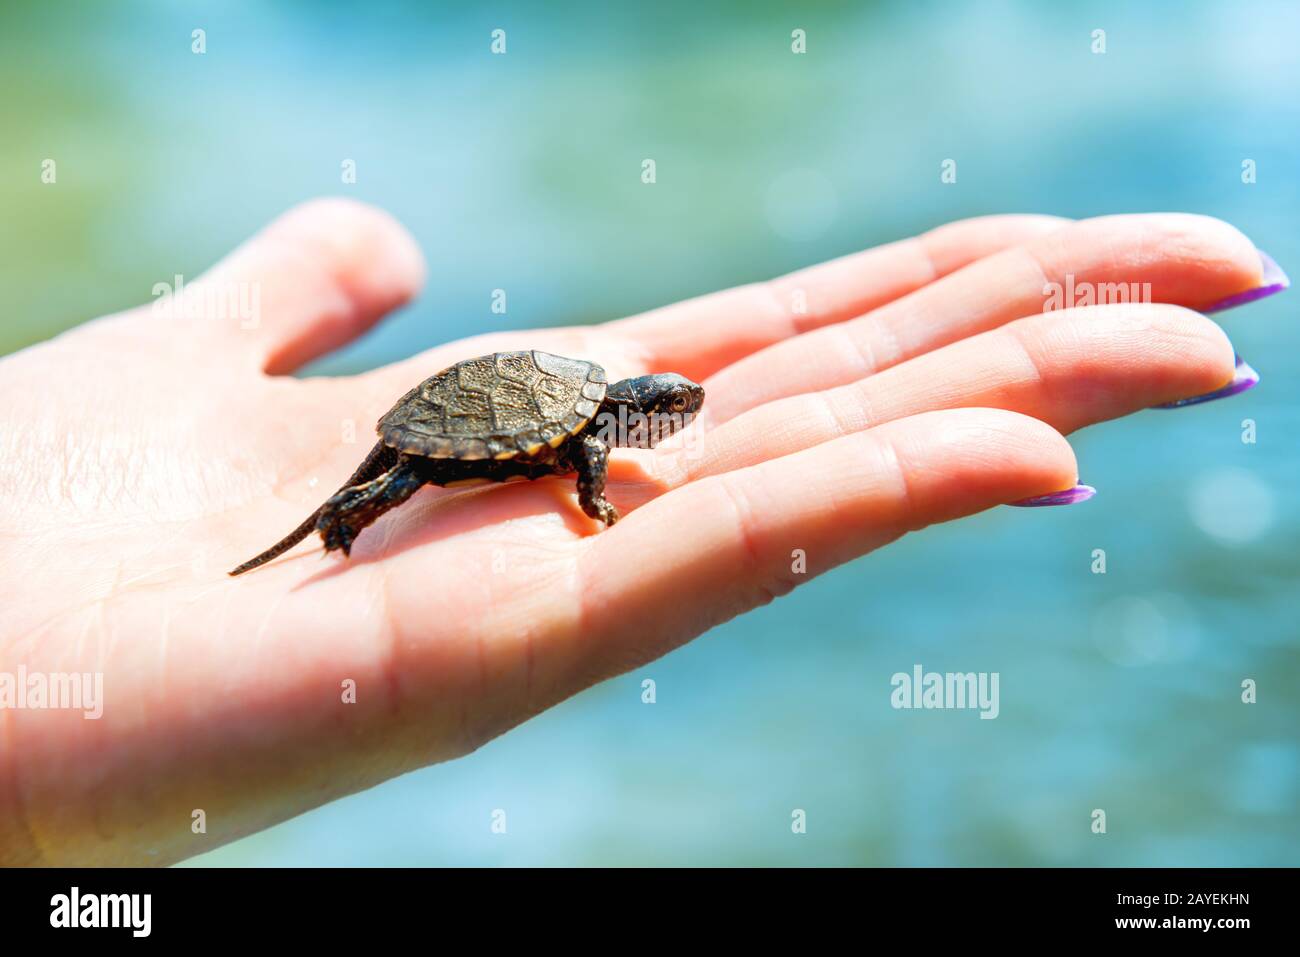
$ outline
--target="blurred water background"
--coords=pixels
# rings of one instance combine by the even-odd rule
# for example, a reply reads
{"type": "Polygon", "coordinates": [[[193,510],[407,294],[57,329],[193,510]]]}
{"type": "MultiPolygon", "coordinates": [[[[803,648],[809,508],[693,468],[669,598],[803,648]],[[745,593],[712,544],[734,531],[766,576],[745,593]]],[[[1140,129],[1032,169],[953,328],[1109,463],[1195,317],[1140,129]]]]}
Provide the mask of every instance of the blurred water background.
{"type": "MultiPolygon", "coordinates": [[[[1021,210],[1083,216],[1122,211],[1187,210],[1225,217],[1300,276],[1299,8],[1292,3],[718,4],[464,4],[140,3],[0,6],[0,287],[0,352],[14,351],[95,316],[149,300],[153,283],[195,275],[293,202],[321,194],[347,194],[388,208],[415,233],[431,264],[425,295],[364,340],[310,369],[311,375],[357,371],[484,329],[598,321],[786,271],[970,215],[1021,210]],[[40,184],[43,159],[58,159],[58,187],[40,184]],[[492,289],[509,290],[508,316],[491,314],[492,289]],[[958,159],[958,184],[939,183],[940,161],[958,159]],[[507,55],[488,52],[492,29],[507,30],[507,55]],[[640,162],[655,158],[659,182],[641,185],[640,162]],[[792,29],[807,30],[807,54],[791,54],[792,29]],[[340,184],[342,160],[356,160],[357,183],[340,184]],[[1106,54],[1091,53],[1093,30],[1106,30],[1106,54]],[[206,30],[207,53],[190,52],[196,28],[206,30]],[[1240,180],[1245,158],[1257,162],[1257,183],[1240,180]]],[[[1300,779],[1297,594],[1300,290],[1222,317],[1240,353],[1262,373],[1262,385],[1237,399],[1174,412],[1147,412],[1072,439],[1096,500],[1068,510],[996,511],[911,538],[826,576],[639,671],[592,689],[460,761],[412,774],[196,859],[197,864],[1091,864],[1238,865],[1298,863],[1300,779]],[[1001,716],[892,710],[889,677],[918,663],[932,670],[1000,672],[1001,716]],[[1107,810],[1108,835],[1089,833],[1091,809],[1107,810]],[[506,809],[509,835],[491,834],[489,814],[506,809]],[[1258,681],[1258,704],[1240,703],[1242,679],[1258,681]],[[1094,548],[1108,552],[1108,574],[1089,572],[1094,548]],[[658,704],[641,704],[642,679],[657,681],[658,704]],[[793,808],[807,811],[807,835],[790,833],[793,808]],[[1257,420],[1258,443],[1242,444],[1242,419],[1257,420]]]]}

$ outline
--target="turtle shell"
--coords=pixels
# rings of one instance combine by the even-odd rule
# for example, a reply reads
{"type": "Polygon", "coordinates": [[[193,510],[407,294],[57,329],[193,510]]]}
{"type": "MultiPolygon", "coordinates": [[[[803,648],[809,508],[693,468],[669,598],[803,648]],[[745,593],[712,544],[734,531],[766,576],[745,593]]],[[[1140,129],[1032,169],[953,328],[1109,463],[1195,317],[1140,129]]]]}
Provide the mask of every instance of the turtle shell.
{"type": "Polygon", "coordinates": [[[377,431],[385,445],[406,453],[432,458],[452,458],[464,460],[501,459],[535,455],[549,445],[555,448],[588,425],[606,395],[607,379],[603,368],[593,363],[533,350],[501,353],[465,360],[431,377],[406,394],[377,424],[377,431]]]}

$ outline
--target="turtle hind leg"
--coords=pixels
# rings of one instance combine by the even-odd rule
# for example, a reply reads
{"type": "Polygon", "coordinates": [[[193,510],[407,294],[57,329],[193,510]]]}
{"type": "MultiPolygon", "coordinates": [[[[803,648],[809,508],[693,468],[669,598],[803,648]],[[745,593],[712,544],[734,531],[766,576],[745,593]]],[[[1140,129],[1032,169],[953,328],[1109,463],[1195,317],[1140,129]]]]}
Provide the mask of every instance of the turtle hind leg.
{"type": "MultiPolygon", "coordinates": [[[[316,529],[322,506],[314,512],[296,528],[275,545],[233,569],[227,574],[235,576],[273,560],[306,538],[316,529]]],[[[396,451],[379,442],[372,449],[340,490],[344,491],[351,487],[375,478],[394,465],[399,455],[396,451]]]]}
{"type": "Polygon", "coordinates": [[[620,519],[618,511],[605,497],[609,447],[594,435],[584,435],[570,454],[570,459],[578,474],[577,483],[579,503],[585,514],[611,527],[620,519]]]}
{"type": "Polygon", "coordinates": [[[340,549],[349,556],[351,546],[360,531],[374,522],[385,512],[403,503],[428,482],[427,469],[422,461],[401,455],[394,466],[372,480],[341,490],[322,506],[316,518],[315,529],[320,532],[327,551],[340,549]]]}

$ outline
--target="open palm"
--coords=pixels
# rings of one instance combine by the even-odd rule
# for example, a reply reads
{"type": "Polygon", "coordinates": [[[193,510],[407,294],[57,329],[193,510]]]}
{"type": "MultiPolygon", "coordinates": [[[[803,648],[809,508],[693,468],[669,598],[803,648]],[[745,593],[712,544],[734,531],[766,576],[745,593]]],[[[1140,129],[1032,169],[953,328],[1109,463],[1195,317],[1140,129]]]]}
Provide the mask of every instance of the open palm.
{"type": "Polygon", "coordinates": [[[163,863],[189,856],[407,770],[460,755],[590,684],[643,663],[817,574],[921,527],[1075,485],[1077,466],[1062,433],[1154,405],[1219,389],[1234,378],[1234,352],[1220,328],[1192,310],[1262,284],[1261,260],[1248,239],[1222,222],[1183,214],[1123,216],[1072,223],[1038,215],[976,219],[789,275],[601,326],[483,335],[355,377],[295,379],[288,372],[355,337],[418,290],[424,269],[413,241],[384,213],[335,199],[298,207],[219,265],[188,294],[229,293],[193,317],[144,308],[98,321],[0,361],[0,435],[4,436],[0,671],[103,673],[105,710],[97,721],[70,710],[0,709],[0,862],[163,863]],[[321,557],[318,537],[239,579],[225,572],[286,534],[337,489],[373,445],[372,423],[414,384],[460,359],[521,347],[598,361],[613,379],[672,370],[704,384],[708,400],[686,443],[612,453],[609,497],[626,518],[607,530],[581,513],[567,478],[458,491],[428,488],[361,534],[349,558],[321,557]],[[1044,310],[1044,286],[1072,283],[1150,283],[1154,303],[1044,310]],[[229,304],[253,289],[259,307],[254,321],[229,304]]]}

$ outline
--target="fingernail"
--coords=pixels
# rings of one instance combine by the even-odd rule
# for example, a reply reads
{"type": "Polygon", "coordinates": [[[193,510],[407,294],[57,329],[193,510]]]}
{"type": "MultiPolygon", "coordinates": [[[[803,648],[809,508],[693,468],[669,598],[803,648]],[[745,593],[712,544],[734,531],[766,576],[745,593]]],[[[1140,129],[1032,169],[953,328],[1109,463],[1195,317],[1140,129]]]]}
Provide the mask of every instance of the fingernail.
{"type": "Polygon", "coordinates": [[[1253,388],[1260,380],[1258,373],[1239,356],[1235,356],[1235,369],[1234,376],[1230,383],[1217,390],[1204,394],[1153,406],[1157,409],[1175,409],[1233,396],[1253,388]]]}
{"type": "Polygon", "coordinates": [[[1079,484],[1070,489],[1016,501],[1008,504],[1017,507],[1037,507],[1067,505],[1088,500],[1096,494],[1096,489],[1090,486],[1079,484]]]}
{"type": "Polygon", "coordinates": [[[1263,267],[1263,277],[1260,285],[1255,288],[1235,294],[1210,305],[1200,311],[1206,313],[1219,312],[1267,297],[1286,289],[1290,286],[1290,279],[1277,263],[1266,252],[1258,251],[1263,267]]]}

